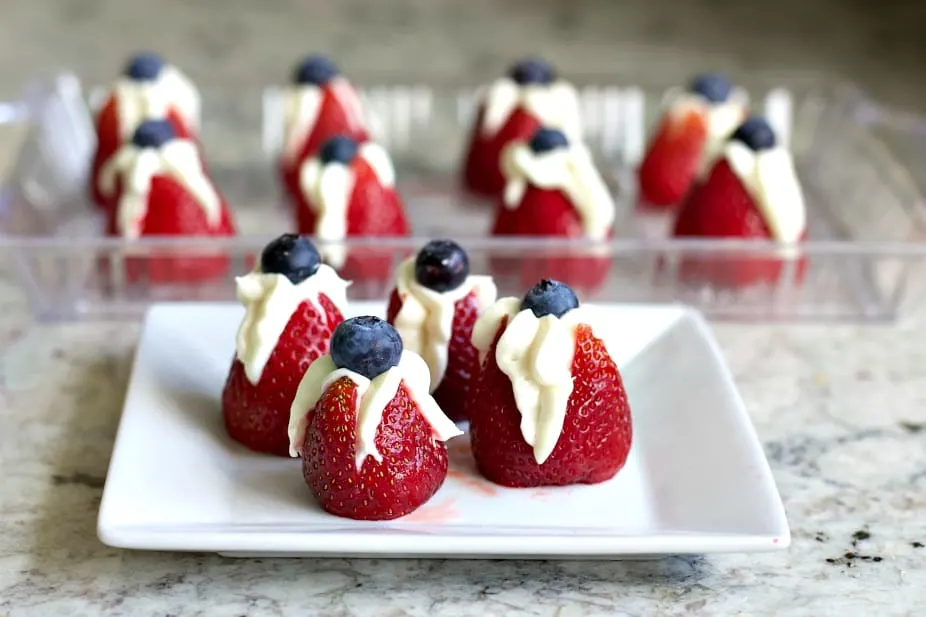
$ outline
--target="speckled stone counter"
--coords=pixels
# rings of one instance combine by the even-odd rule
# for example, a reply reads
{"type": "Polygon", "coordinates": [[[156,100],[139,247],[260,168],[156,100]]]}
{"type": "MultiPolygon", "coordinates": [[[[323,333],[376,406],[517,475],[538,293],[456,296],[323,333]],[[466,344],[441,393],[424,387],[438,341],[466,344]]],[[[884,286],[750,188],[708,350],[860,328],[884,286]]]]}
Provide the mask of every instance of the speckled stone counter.
{"type": "MultiPolygon", "coordinates": [[[[926,394],[926,316],[895,328],[717,326],[716,331],[766,449],[792,525],[793,545],[789,552],[638,562],[484,562],[356,560],[233,560],[216,556],[128,552],[104,548],[95,537],[95,520],[138,333],[138,324],[33,325],[19,291],[0,277],[0,617],[121,616],[517,617],[698,615],[901,616],[926,613],[926,394]]],[[[673,5],[636,1],[525,2],[491,3],[486,0],[377,2],[142,2],[138,0],[49,0],[5,3],[0,24],[0,90],[11,97],[30,74],[67,65],[91,80],[105,78],[126,51],[141,46],[165,48],[201,82],[220,85],[264,84],[307,48],[336,49],[345,68],[365,80],[410,73],[425,79],[478,79],[491,75],[513,55],[540,48],[567,70],[632,72],[640,50],[671,79],[707,64],[735,72],[801,68],[804,79],[849,78],[899,103],[923,108],[924,81],[916,78],[924,45],[914,37],[921,9],[914,3],[881,3],[882,19],[872,21],[855,2],[778,0],[775,12],[732,0],[707,0],[673,5]]]]}

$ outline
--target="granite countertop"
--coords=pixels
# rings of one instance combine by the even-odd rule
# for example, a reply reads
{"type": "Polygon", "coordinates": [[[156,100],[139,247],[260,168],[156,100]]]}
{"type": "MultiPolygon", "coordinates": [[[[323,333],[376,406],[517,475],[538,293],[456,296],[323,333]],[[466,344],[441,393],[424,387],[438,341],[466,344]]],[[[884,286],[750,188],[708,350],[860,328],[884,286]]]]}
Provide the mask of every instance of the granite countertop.
{"type": "MultiPolygon", "coordinates": [[[[677,558],[645,562],[568,562],[314,559],[281,560],[119,551],[102,546],[95,535],[96,515],[139,329],[132,323],[34,325],[19,291],[0,271],[0,529],[0,616],[191,616],[448,617],[718,615],[876,615],[883,617],[926,614],[926,450],[926,311],[896,327],[716,325],[716,332],[764,444],[793,529],[793,548],[781,553],[677,558]]],[[[314,48],[340,50],[344,67],[366,79],[402,71],[414,57],[419,76],[486,77],[513,55],[542,46],[566,70],[632,69],[640,48],[670,77],[680,78],[708,63],[733,73],[800,65],[811,82],[823,75],[853,79],[905,105],[922,106],[926,89],[917,77],[923,44],[912,37],[915,8],[882,6],[883,18],[874,23],[854,2],[777,0],[757,30],[755,8],[730,0],[706,0],[674,5],[671,14],[641,0],[610,3],[600,0],[491,3],[486,0],[411,0],[373,5],[359,2],[255,3],[233,1],[154,5],[137,0],[45,0],[6,6],[0,29],[2,95],[14,94],[28,75],[68,63],[88,79],[103,79],[129,49],[161,43],[198,81],[226,84],[283,70],[309,41],[314,48]]]]}

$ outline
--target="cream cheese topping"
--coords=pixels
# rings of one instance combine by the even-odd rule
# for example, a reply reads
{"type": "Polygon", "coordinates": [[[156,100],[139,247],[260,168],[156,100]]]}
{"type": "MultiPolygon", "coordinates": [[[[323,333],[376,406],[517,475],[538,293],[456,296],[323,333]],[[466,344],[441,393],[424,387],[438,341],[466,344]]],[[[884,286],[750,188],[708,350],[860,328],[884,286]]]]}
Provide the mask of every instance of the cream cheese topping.
{"type": "Polygon", "coordinates": [[[515,110],[519,107],[536,118],[542,126],[559,129],[572,139],[580,139],[582,130],[578,97],[575,87],[561,79],[547,85],[520,85],[509,77],[502,77],[488,87],[483,100],[484,109],[480,131],[485,136],[495,135],[504,125],[515,110]]]}
{"type": "Polygon", "coordinates": [[[308,424],[308,416],[328,388],[339,379],[346,377],[357,386],[357,431],[355,437],[355,457],[356,467],[359,472],[368,456],[382,463],[383,457],[376,447],[375,438],[385,409],[394,398],[403,382],[432,430],[434,440],[444,442],[462,433],[442,411],[429,392],[430,371],[422,358],[413,352],[404,350],[398,365],[371,380],[350,370],[337,368],[329,355],[322,356],[310,366],[300,383],[291,407],[289,430],[291,457],[299,456],[305,441],[308,424]]]}
{"type": "Polygon", "coordinates": [[[139,124],[145,120],[165,119],[172,108],[177,112],[190,128],[197,129],[199,125],[201,104],[199,93],[190,79],[174,66],[165,65],[155,80],[147,81],[136,81],[126,77],[120,78],[113,87],[112,94],[116,102],[119,131],[121,141],[128,141],[139,124]]]}
{"type": "Polygon", "coordinates": [[[458,288],[445,292],[434,291],[418,283],[415,276],[415,257],[401,263],[397,272],[396,288],[403,305],[395,318],[394,326],[401,336],[405,348],[422,356],[430,370],[431,392],[435,391],[443,378],[448,364],[448,348],[451,341],[456,302],[474,293],[480,312],[495,302],[498,291],[491,276],[469,276],[458,288]]]}
{"type": "Polygon", "coordinates": [[[236,336],[236,358],[243,363],[246,377],[254,385],[258,385],[266,364],[293,314],[302,302],[309,301],[322,316],[327,315],[319,299],[321,294],[327,296],[343,315],[347,305],[346,290],[350,283],[341,279],[331,267],[322,264],[316,273],[295,285],[285,275],[262,273],[259,268],[244,276],[236,277],[236,296],[246,310],[236,336]]]}
{"type": "Polygon", "coordinates": [[[221,223],[222,211],[222,199],[203,168],[199,150],[192,141],[181,139],[174,139],[157,148],[139,148],[129,141],[105,162],[100,172],[99,185],[103,195],[112,196],[116,193],[118,180],[122,179],[121,190],[116,212],[118,233],[122,236],[133,239],[139,237],[148,209],[148,200],[152,181],[155,176],[166,176],[176,181],[188,191],[202,210],[210,226],[216,227],[221,223]]]}

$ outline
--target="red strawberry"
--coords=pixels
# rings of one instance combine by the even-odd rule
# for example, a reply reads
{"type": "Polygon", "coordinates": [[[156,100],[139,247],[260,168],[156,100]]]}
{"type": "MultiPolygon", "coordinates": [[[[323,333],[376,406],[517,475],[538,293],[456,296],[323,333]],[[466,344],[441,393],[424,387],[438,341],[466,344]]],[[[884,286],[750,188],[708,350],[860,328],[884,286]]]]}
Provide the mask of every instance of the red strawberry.
{"type": "Polygon", "coordinates": [[[540,126],[540,121],[519,107],[514,110],[501,128],[494,134],[483,134],[481,129],[484,115],[484,106],[481,106],[473,128],[465,162],[463,181],[465,188],[476,194],[487,196],[494,196],[500,194],[504,188],[506,180],[500,168],[500,159],[502,151],[508,144],[514,141],[528,139],[540,126]]]}
{"type": "Polygon", "coordinates": [[[326,295],[320,293],[319,302],[324,310],[323,316],[311,301],[303,301],[291,316],[256,385],[248,380],[242,363],[238,359],[234,359],[222,394],[222,407],[226,428],[232,438],[253,450],[283,456],[289,456],[288,425],[291,405],[302,377],[313,361],[327,352],[332,331],[343,319],[342,314],[326,295]]]}
{"type": "MultiPolygon", "coordinates": [[[[716,163],[706,181],[695,188],[679,210],[673,232],[676,237],[753,238],[769,239],[773,236],[753,199],[725,159],[721,159],[716,163]]],[[[773,283],[777,281],[785,265],[781,259],[748,259],[718,256],[707,257],[686,257],[679,266],[679,278],[687,283],[698,284],[711,284],[720,287],[743,287],[759,283],[773,283]]],[[[797,264],[796,280],[802,280],[806,268],[806,258],[801,258],[797,264]]]]}
{"type": "MultiPolygon", "coordinates": [[[[473,327],[480,314],[480,309],[475,292],[471,293],[456,302],[454,306],[455,312],[452,328],[452,338],[448,347],[448,361],[444,376],[439,386],[433,395],[439,406],[450,419],[456,422],[466,420],[468,407],[471,401],[470,391],[480,371],[479,353],[472,344],[471,339],[473,327]]],[[[392,325],[402,306],[402,301],[396,289],[392,291],[387,312],[387,321],[392,325]]]]}
{"type": "Polygon", "coordinates": [[[574,384],[567,408],[564,425],[552,453],[541,465],[536,462],[532,448],[525,440],[521,432],[521,416],[516,404],[510,380],[498,367],[495,357],[498,342],[508,323],[504,319],[486,358],[470,411],[470,432],[474,457],[481,473],[489,480],[505,486],[518,487],[598,483],[612,478],[625,464],[631,447],[632,433],[630,408],[618,369],[604,346],[587,325],[579,325],[577,329],[575,354],[572,369],[574,384]]]}
{"type": "MultiPolygon", "coordinates": [[[[90,193],[92,201],[105,211],[111,210],[115,204],[114,200],[102,194],[98,184],[100,171],[107,160],[114,155],[119,148],[131,139],[131,131],[125,141],[120,137],[118,112],[116,99],[111,95],[101,107],[96,119],[97,148],[93,160],[91,172],[90,193]]],[[[170,109],[166,118],[173,126],[179,138],[195,140],[195,132],[175,109],[170,109]]]]}
{"type": "MultiPolygon", "coordinates": [[[[350,163],[354,174],[354,185],[348,202],[346,231],[348,237],[405,237],[410,235],[411,231],[402,201],[394,187],[383,186],[372,167],[359,155],[350,163]]],[[[343,266],[337,269],[343,278],[362,283],[368,281],[385,282],[391,277],[393,250],[368,247],[351,249],[343,266]]],[[[299,191],[296,210],[297,226],[300,233],[308,235],[316,235],[317,215],[307,196],[299,191]]]]}
{"type": "Polygon", "coordinates": [[[668,113],[664,116],[639,169],[639,183],[641,198],[644,205],[661,207],[672,206],[679,203],[688,191],[696,177],[703,150],[707,137],[707,124],[703,115],[694,108],[677,114],[668,113]]]}
{"type": "MultiPolygon", "coordinates": [[[[352,138],[358,143],[363,143],[369,140],[370,136],[361,118],[357,118],[355,113],[341,102],[329,85],[323,88],[323,99],[319,109],[315,124],[298,153],[298,155],[290,158],[281,158],[280,171],[284,186],[291,197],[298,201],[301,191],[299,185],[299,171],[303,162],[317,153],[323,144],[333,137],[340,135],[352,138]]],[[[341,87],[353,90],[352,86],[342,84],[341,87]]]]}
{"type": "Polygon", "coordinates": [[[412,512],[432,497],[444,482],[448,467],[448,458],[445,445],[434,438],[432,429],[403,381],[393,399],[385,408],[375,436],[375,444],[382,457],[381,463],[372,457],[365,458],[359,471],[356,466],[357,404],[357,387],[349,377],[341,377],[327,388],[312,411],[303,449],[303,472],[306,481],[324,510],[335,515],[362,520],[391,520],[412,512]]]}
{"type": "MultiPolygon", "coordinates": [[[[155,175],[152,179],[149,191],[147,215],[141,225],[140,236],[233,236],[236,232],[234,223],[229,207],[222,201],[222,217],[217,227],[211,227],[201,206],[189,192],[175,179],[162,175],[155,175]]],[[[162,250],[170,256],[161,256],[161,250],[153,250],[148,256],[136,258],[130,257],[125,260],[126,279],[130,282],[146,281],[152,283],[189,283],[224,277],[227,273],[230,258],[226,255],[187,253],[177,254],[169,249],[162,250]]],[[[113,236],[120,236],[117,226],[117,214],[114,209],[108,216],[107,233],[113,236]]],[[[116,195],[121,194],[121,181],[117,181],[116,195]]]]}
{"type": "MultiPolygon", "coordinates": [[[[496,221],[494,229],[503,231],[502,235],[578,238],[585,236],[581,218],[568,197],[559,189],[546,189],[529,185],[517,207],[509,210],[501,201],[496,210],[496,221]]],[[[534,281],[544,278],[553,278],[579,289],[592,290],[602,285],[610,269],[610,258],[604,257],[574,256],[578,250],[547,249],[542,256],[514,259],[492,259],[493,269],[500,269],[502,274],[517,270],[522,286],[531,285],[534,281]]]]}

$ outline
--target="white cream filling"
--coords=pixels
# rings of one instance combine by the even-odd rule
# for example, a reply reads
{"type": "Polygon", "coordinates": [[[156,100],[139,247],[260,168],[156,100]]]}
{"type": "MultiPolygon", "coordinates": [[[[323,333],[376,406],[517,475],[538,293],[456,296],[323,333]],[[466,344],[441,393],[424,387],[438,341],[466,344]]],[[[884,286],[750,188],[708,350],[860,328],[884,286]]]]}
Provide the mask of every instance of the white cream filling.
{"type": "Polygon", "coordinates": [[[119,131],[121,141],[127,141],[140,123],[146,120],[157,119],[165,119],[171,109],[175,110],[192,129],[199,127],[201,102],[199,93],[191,80],[174,66],[165,65],[155,80],[136,81],[126,77],[120,78],[113,87],[112,94],[116,102],[119,131]]]}
{"type": "Polygon", "coordinates": [[[290,454],[295,457],[300,455],[307,429],[307,416],[330,386],[343,377],[347,377],[357,386],[357,430],[355,438],[356,469],[360,470],[367,457],[372,457],[380,463],[384,459],[375,446],[375,437],[385,409],[395,397],[403,380],[423,416],[432,429],[434,440],[444,442],[462,433],[443,412],[429,393],[430,372],[423,359],[412,351],[404,350],[399,364],[371,380],[347,369],[338,369],[329,355],[322,356],[310,366],[300,383],[292,404],[289,424],[290,454]]]}
{"type": "MultiPolygon", "coordinates": [[[[300,187],[307,203],[316,213],[316,226],[314,235],[325,243],[318,247],[325,260],[337,267],[341,267],[346,259],[346,250],[337,242],[346,239],[348,209],[355,182],[355,174],[352,166],[334,162],[324,165],[317,155],[306,160],[301,166],[299,179],[300,187]]],[[[378,144],[367,142],[359,145],[357,156],[370,166],[381,185],[386,188],[393,188],[395,184],[395,171],[387,151],[378,144]]]]}
{"type": "Polygon", "coordinates": [[[806,231],[806,210],[802,191],[791,156],[787,149],[781,146],[766,150],[756,152],[738,141],[729,141],[724,150],[725,159],[754,200],[774,239],[784,243],[796,243],[806,231]]]}
{"type": "Polygon", "coordinates": [[[566,148],[561,148],[539,154],[534,153],[526,143],[512,143],[502,153],[502,170],[507,180],[503,196],[503,203],[508,209],[515,209],[519,205],[529,184],[544,189],[558,189],[563,191],[572,203],[580,217],[584,234],[589,238],[598,240],[607,237],[615,218],[615,205],[609,190],[594,164],[589,150],[582,144],[572,143],[566,148]]]}
{"type": "Polygon", "coordinates": [[[113,196],[117,189],[117,180],[122,179],[122,191],[116,208],[117,229],[121,236],[133,239],[140,235],[143,222],[147,214],[150,189],[153,178],[159,175],[168,177],[176,181],[188,191],[203,211],[209,225],[216,228],[221,222],[222,212],[222,200],[215,187],[205,172],[198,148],[190,140],[174,139],[157,148],[139,148],[129,141],[105,162],[100,172],[99,185],[104,196],[113,196]]]}
{"type": "Polygon", "coordinates": [[[522,86],[509,77],[502,77],[491,84],[485,93],[483,117],[480,130],[483,135],[488,137],[496,134],[504,125],[515,110],[520,107],[526,112],[535,117],[542,126],[559,129],[572,139],[580,139],[582,130],[578,97],[575,87],[561,79],[547,85],[539,85],[531,84],[522,86]]]}
{"type": "Polygon", "coordinates": [[[448,348],[451,341],[456,302],[474,293],[480,313],[496,301],[497,289],[490,276],[469,276],[458,288],[445,292],[437,292],[418,283],[415,276],[415,258],[409,258],[400,264],[397,272],[396,289],[403,304],[395,318],[394,326],[402,338],[404,348],[422,356],[430,370],[431,392],[435,391],[443,378],[448,364],[448,348]]]}
{"type": "Polygon", "coordinates": [[[704,177],[710,169],[713,163],[721,154],[728,139],[746,117],[747,112],[745,92],[736,88],[725,102],[712,103],[699,94],[687,92],[676,93],[671,102],[668,113],[674,116],[682,116],[693,111],[703,116],[706,124],[706,139],[702,149],[698,167],[698,178],[704,177]]]}
{"type": "Polygon", "coordinates": [[[236,357],[243,365],[248,380],[255,385],[259,383],[263,370],[293,314],[302,302],[309,301],[321,315],[325,316],[326,312],[319,299],[320,294],[325,294],[343,314],[347,305],[346,290],[350,283],[341,279],[333,269],[323,263],[314,275],[295,285],[283,274],[263,274],[259,268],[244,276],[236,277],[237,298],[245,308],[245,313],[236,335],[236,357]]]}
{"type": "Polygon", "coordinates": [[[475,324],[472,342],[483,355],[489,350],[503,318],[507,317],[509,321],[497,344],[495,358],[498,367],[509,378],[518,410],[521,416],[520,430],[525,442],[532,447],[535,461],[542,465],[552,453],[562,431],[573,386],[572,368],[576,343],[576,329],[583,321],[583,311],[579,308],[569,311],[561,318],[551,315],[538,318],[528,309],[520,310],[521,300],[517,298],[503,298],[491,307],[475,324]]]}
{"type": "Polygon", "coordinates": [[[284,136],[284,156],[288,161],[298,157],[305,143],[310,137],[316,125],[323,105],[326,91],[340,103],[345,114],[349,130],[367,129],[362,103],[351,84],[342,76],[334,78],[322,87],[312,84],[293,85],[284,93],[283,108],[284,136]]]}

